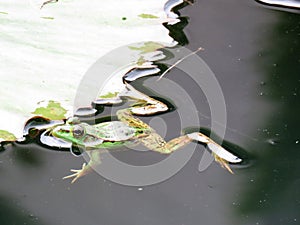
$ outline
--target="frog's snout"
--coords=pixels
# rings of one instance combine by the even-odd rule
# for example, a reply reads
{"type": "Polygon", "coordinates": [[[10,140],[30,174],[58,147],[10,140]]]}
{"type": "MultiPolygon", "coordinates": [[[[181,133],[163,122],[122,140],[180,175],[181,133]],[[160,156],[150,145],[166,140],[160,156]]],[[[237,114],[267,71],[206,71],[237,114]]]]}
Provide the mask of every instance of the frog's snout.
{"type": "Polygon", "coordinates": [[[63,134],[67,133],[68,135],[71,131],[71,130],[69,126],[59,126],[55,128],[54,128],[52,132],[53,136],[58,137],[59,137],[63,134]]]}

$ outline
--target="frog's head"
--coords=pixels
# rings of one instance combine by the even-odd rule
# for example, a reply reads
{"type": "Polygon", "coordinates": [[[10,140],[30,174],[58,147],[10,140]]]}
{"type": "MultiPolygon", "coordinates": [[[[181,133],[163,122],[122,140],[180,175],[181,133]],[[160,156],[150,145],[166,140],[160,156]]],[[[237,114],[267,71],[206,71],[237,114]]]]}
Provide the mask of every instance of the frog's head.
{"type": "Polygon", "coordinates": [[[78,145],[84,145],[85,133],[86,133],[85,130],[84,126],[78,125],[79,124],[75,125],[68,124],[70,125],[57,126],[57,127],[53,129],[52,134],[55,137],[60,138],[66,141],[71,142],[78,145]]]}
{"type": "Polygon", "coordinates": [[[96,148],[103,143],[103,139],[102,139],[96,135],[96,132],[93,127],[85,123],[81,123],[77,124],[68,124],[60,126],[58,126],[52,130],[52,135],[57,138],[59,138],[72,143],[79,147],[96,148]]]}

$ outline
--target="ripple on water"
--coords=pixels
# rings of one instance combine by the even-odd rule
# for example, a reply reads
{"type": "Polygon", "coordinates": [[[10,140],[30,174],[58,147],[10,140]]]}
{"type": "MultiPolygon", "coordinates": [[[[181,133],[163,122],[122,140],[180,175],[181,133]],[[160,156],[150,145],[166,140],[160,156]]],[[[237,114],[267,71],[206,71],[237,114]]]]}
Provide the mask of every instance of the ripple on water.
{"type": "Polygon", "coordinates": [[[279,144],[280,142],[280,140],[276,138],[270,138],[272,139],[268,139],[267,142],[268,144],[269,142],[269,144],[274,146],[279,144]]]}

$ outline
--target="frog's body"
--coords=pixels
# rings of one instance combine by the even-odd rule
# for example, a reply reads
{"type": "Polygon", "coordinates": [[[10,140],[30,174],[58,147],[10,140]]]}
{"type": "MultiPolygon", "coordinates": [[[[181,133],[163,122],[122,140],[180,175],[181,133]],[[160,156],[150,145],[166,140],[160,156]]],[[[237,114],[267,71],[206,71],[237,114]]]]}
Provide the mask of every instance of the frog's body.
{"type": "Polygon", "coordinates": [[[70,141],[78,146],[83,147],[89,149],[110,148],[119,147],[125,144],[128,144],[136,139],[140,138],[151,131],[148,129],[144,129],[134,128],[127,125],[119,121],[112,121],[110,122],[105,122],[94,125],[90,125],[86,123],[74,124],[68,124],[64,126],[60,126],[53,131],[54,136],[61,138],[65,140],[70,141]]]}
{"type": "Polygon", "coordinates": [[[169,154],[176,150],[193,141],[201,142],[207,145],[212,152],[215,159],[218,162],[229,171],[232,172],[227,162],[236,163],[241,162],[241,159],[226,150],[221,146],[205,135],[199,132],[190,133],[173,139],[167,142],[153,129],[147,124],[138,118],[134,117],[134,115],[147,115],[168,110],[168,108],[165,104],[154,99],[136,90],[130,85],[126,83],[126,90],[118,95],[118,96],[136,100],[139,102],[133,107],[124,109],[117,111],[118,121],[105,122],[93,125],[82,123],[78,120],[74,119],[67,121],[66,125],[56,127],[52,132],[53,136],[63,139],[85,149],[90,156],[90,160],[87,166],[85,163],[80,170],[70,170],[75,173],[64,178],[76,177],[71,181],[74,182],[80,177],[91,171],[92,167],[100,163],[99,153],[96,149],[109,149],[132,144],[142,144],[151,150],[164,154],[169,154]]]}

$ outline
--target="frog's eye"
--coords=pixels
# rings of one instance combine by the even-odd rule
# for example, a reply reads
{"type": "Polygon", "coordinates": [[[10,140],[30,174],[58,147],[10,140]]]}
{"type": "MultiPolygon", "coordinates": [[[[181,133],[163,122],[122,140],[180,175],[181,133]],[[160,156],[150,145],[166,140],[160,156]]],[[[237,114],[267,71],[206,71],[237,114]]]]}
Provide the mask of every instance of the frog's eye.
{"type": "Polygon", "coordinates": [[[74,126],[74,128],[72,132],[74,137],[77,138],[79,138],[83,136],[85,132],[84,128],[80,126],[74,126]]]}

